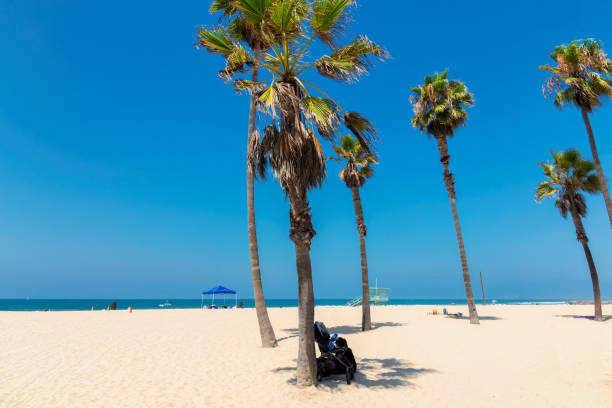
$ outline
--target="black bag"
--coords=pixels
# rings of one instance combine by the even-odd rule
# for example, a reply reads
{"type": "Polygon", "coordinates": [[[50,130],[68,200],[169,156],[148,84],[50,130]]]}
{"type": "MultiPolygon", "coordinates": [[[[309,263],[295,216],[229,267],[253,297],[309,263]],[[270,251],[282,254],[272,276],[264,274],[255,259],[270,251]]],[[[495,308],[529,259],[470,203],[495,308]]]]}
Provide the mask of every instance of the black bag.
{"type": "Polygon", "coordinates": [[[342,348],[346,348],[346,350],[342,353],[342,357],[351,365],[353,366],[353,372],[355,372],[357,367],[356,361],[352,351],[348,346],[347,342],[344,338],[340,337],[336,340],[336,343],[337,347],[342,348]]]}

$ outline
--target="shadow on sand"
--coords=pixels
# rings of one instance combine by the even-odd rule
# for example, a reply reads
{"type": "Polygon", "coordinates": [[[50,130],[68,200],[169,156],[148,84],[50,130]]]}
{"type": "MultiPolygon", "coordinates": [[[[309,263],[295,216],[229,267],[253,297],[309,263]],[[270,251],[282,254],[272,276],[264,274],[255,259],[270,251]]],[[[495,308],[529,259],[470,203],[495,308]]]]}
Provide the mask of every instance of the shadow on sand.
{"type": "MultiPolygon", "coordinates": [[[[328,330],[331,333],[337,333],[340,335],[344,334],[344,335],[360,333],[362,332],[361,325],[350,326],[346,325],[338,326],[329,327],[328,330]]],[[[404,323],[390,322],[372,322],[372,331],[382,327],[397,327],[404,326],[404,323]]]]}
{"type": "MultiPolygon", "coordinates": [[[[360,325],[351,326],[347,325],[338,326],[328,327],[328,331],[331,333],[337,333],[340,335],[345,335],[361,333],[362,331],[360,325]]],[[[390,322],[373,322],[372,325],[372,331],[381,327],[395,327],[404,326],[404,323],[390,322]]],[[[283,329],[283,331],[288,335],[277,339],[278,342],[291,338],[298,336],[298,328],[292,328],[290,329],[283,329]]]]}
{"type": "MultiPolygon", "coordinates": [[[[485,320],[483,321],[490,320],[502,320],[502,318],[495,316],[479,316],[479,320],[485,320]]],[[[469,316],[464,316],[466,315],[458,317],[456,316],[447,316],[447,318],[461,320],[469,320],[469,316]]]]}
{"type": "MultiPolygon", "coordinates": [[[[588,315],[556,315],[556,317],[573,318],[577,318],[581,319],[594,321],[594,316],[588,315]]],[[[612,320],[612,315],[604,315],[603,318],[604,323],[605,321],[612,320]]]]}
{"type": "MultiPolygon", "coordinates": [[[[436,370],[425,368],[415,368],[408,362],[404,360],[392,358],[378,359],[365,358],[358,359],[357,366],[358,368],[353,381],[351,385],[346,385],[345,375],[334,375],[324,378],[319,384],[319,389],[331,391],[340,387],[356,387],[379,388],[384,389],[402,387],[411,387],[415,385],[410,381],[421,375],[431,373],[436,373],[436,370]]],[[[295,370],[295,365],[291,367],[280,367],[271,371],[277,373],[287,372],[295,370]]],[[[287,380],[287,384],[296,384],[295,376],[287,380]]]]}
{"type": "Polygon", "coordinates": [[[280,342],[291,338],[298,337],[298,330],[296,329],[284,329],[283,331],[287,332],[288,333],[294,333],[280,338],[277,338],[277,342],[280,342]]]}

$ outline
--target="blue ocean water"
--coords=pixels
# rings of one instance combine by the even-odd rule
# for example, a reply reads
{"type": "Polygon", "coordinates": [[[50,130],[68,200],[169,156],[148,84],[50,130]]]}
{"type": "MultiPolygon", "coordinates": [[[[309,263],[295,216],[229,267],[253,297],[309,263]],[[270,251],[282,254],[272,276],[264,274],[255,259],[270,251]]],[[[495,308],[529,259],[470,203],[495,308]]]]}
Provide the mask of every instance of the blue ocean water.
{"type": "MultiPolygon", "coordinates": [[[[117,303],[117,309],[126,309],[130,306],[134,309],[177,309],[200,308],[202,304],[200,299],[0,299],[0,311],[58,311],[91,310],[92,306],[95,310],[106,309],[113,301],[117,303]],[[172,305],[162,307],[167,302],[172,305]]],[[[454,303],[458,305],[466,305],[466,299],[389,299],[389,305],[440,305],[454,303]]],[[[544,299],[540,300],[528,299],[495,299],[496,304],[564,304],[567,300],[553,299],[544,299]]],[[[297,307],[297,299],[266,299],[267,307],[297,307]]],[[[315,306],[337,306],[344,305],[351,299],[316,299],[315,306]]],[[[242,302],[244,308],[254,308],[254,299],[243,299],[239,298],[237,302],[242,302]]],[[[236,300],[229,295],[224,302],[228,306],[234,306],[236,300]]],[[[223,297],[217,297],[214,302],[218,306],[223,306],[223,297]]],[[[210,304],[210,298],[206,298],[204,304],[210,304]]],[[[478,304],[482,304],[482,300],[476,300],[478,304]]]]}

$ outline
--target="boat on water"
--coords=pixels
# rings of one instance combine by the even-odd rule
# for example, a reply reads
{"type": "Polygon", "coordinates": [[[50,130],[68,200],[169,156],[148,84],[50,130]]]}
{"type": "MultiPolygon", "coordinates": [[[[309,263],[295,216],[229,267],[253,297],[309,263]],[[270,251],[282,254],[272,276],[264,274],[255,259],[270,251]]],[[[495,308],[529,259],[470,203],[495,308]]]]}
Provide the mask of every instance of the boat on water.
{"type": "Polygon", "coordinates": [[[172,306],[171,302],[170,304],[168,300],[167,299],[164,303],[160,304],[159,303],[159,307],[168,307],[172,306]]]}

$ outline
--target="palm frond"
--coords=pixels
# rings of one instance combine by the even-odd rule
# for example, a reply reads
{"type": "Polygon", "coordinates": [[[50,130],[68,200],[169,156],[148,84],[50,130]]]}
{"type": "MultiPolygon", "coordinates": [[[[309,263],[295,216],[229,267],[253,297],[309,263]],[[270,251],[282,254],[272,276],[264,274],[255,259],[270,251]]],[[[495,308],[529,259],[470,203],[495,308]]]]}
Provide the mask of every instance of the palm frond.
{"type": "Polygon", "coordinates": [[[235,7],[242,11],[245,21],[255,26],[258,26],[265,22],[266,16],[268,9],[272,4],[272,0],[235,0],[235,7]]]}
{"type": "Polygon", "coordinates": [[[263,55],[263,60],[268,64],[273,67],[277,68],[281,66],[281,61],[279,56],[273,53],[268,52],[263,55]]]}
{"type": "Polygon", "coordinates": [[[319,134],[330,141],[333,137],[340,124],[340,116],[338,111],[338,107],[332,100],[320,97],[307,97],[302,99],[302,103],[304,114],[306,119],[313,120],[317,127],[319,134]]]}
{"type": "Polygon", "coordinates": [[[227,31],[232,41],[238,43],[245,40],[243,21],[239,19],[234,19],[227,24],[227,31]]]}
{"type": "Polygon", "coordinates": [[[590,174],[585,177],[584,185],[583,190],[590,193],[595,193],[600,192],[602,187],[600,179],[598,175],[596,174],[590,174]]]}
{"type": "Polygon", "coordinates": [[[348,135],[341,138],[341,142],[342,142],[341,146],[344,151],[352,153],[356,150],[357,143],[358,144],[354,138],[348,135]]]}
{"type": "Polygon", "coordinates": [[[554,187],[551,181],[542,181],[538,186],[536,190],[536,198],[535,196],[536,201],[540,201],[544,198],[548,197],[552,197],[556,195],[558,191],[554,187]]]}
{"type": "Polygon", "coordinates": [[[319,73],[324,76],[336,80],[350,83],[356,81],[363,75],[368,72],[372,64],[370,57],[376,57],[381,60],[389,57],[383,48],[370,40],[365,36],[358,36],[351,44],[337,49],[329,56],[325,55],[315,62],[316,67],[319,73]]]}
{"type": "Polygon", "coordinates": [[[374,174],[374,170],[372,166],[368,165],[364,165],[366,166],[361,167],[359,171],[360,175],[364,178],[372,178],[374,174]]]}
{"type": "Polygon", "coordinates": [[[357,112],[346,112],[344,118],[345,126],[350,130],[357,139],[361,145],[367,152],[371,152],[374,144],[378,139],[376,129],[370,121],[357,112]]]}
{"type": "Polygon", "coordinates": [[[231,40],[227,32],[222,27],[218,27],[211,30],[204,28],[200,29],[197,35],[198,40],[197,45],[206,49],[206,51],[213,53],[219,53],[226,56],[232,53],[234,45],[231,40]]]}
{"type": "Polygon", "coordinates": [[[284,35],[290,38],[293,38],[302,32],[303,7],[304,7],[303,2],[291,0],[279,0],[272,4],[269,17],[268,24],[274,33],[280,36],[284,35]]]}
{"type": "Polygon", "coordinates": [[[257,88],[261,83],[243,79],[238,79],[233,82],[233,87],[236,92],[241,92],[247,90],[250,92],[257,88]]]}
{"type": "Polygon", "coordinates": [[[253,63],[253,58],[249,51],[244,47],[240,45],[235,45],[232,50],[230,54],[226,56],[226,67],[220,71],[220,76],[225,79],[231,78],[234,74],[239,72],[243,73],[247,71],[253,63]]]}
{"type": "Polygon", "coordinates": [[[312,0],[312,15],[310,21],[310,25],[313,31],[318,37],[322,41],[333,48],[338,36],[344,32],[349,21],[346,8],[354,2],[351,0],[312,0]]]}
{"type": "Polygon", "coordinates": [[[263,110],[268,112],[274,117],[276,117],[276,112],[275,107],[277,103],[277,86],[276,81],[272,81],[270,85],[259,92],[258,98],[258,102],[263,106],[263,110]]]}
{"type": "Polygon", "coordinates": [[[235,14],[237,10],[234,4],[234,0],[214,0],[211,4],[209,11],[212,14],[221,11],[223,12],[222,17],[230,17],[235,14]]]}

